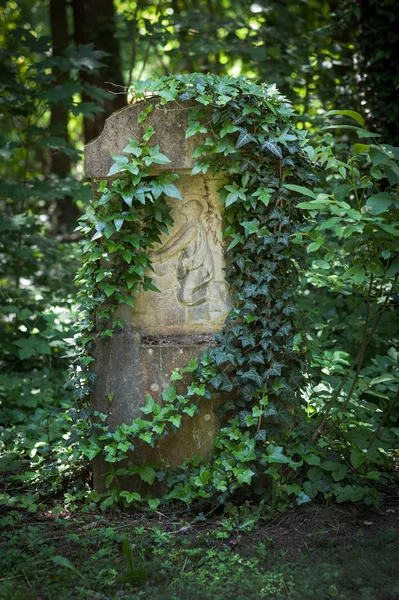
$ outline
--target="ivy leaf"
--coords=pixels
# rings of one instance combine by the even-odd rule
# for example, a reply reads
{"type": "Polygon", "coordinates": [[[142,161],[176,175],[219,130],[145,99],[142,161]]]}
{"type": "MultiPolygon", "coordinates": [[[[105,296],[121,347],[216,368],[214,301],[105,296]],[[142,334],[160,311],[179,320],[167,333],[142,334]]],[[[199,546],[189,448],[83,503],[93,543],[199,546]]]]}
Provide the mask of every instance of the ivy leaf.
{"type": "Polygon", "coordinates": [[[157,93],[158,97],[159,95],[163,100],[162,104],[166,104],[167,102],[171,102],[175,100],[178,93],[177,90],[162,90],[157,93]]]}
{"type": "Polygon", "coordinates": [[[187,414],[191,417],[193,417],[197,409],[197,406],[194,404],[190,404],[192,405],[186,406],[183,408],[183,412],[187,414]]]}
{"type": "Polygon", "coordinates": [[[181,200],[182,200],[182,197],[178,189],[175,185],[171,184],[163,184],[163,191],[167,196],[181,200]]]}
{"type": "Polygon", "coordinates": [[[221,374],[220,373],[216,375],[209,380],[210,385],[212,385],[216,390],[220,388],[222,384],[223,380],[223,378],[221,374]]]}
{"type": "Polygon", "coordinates": [[[180,426],[181,419],[181,415],[174,415],[170,417],[169,418],[168,420],[177,428],[181,427],[180,426]]]}
{"type": "Polygon", "coordinates": [[[124,219],[123,218],[121,219],[115,219],[114,221],[115,227],[117,232],[119,232],[122,227],[123,223],[124,223],[124,219]]]}
{"type": "Polygon", "coordinates": [[[156,133],[153,127],[152,126],[148,126],[145,130],[145,131],[143,135],[143,140],[146,142],[156,133]]]}
{"type": "Polygon", "coordinates": [[[262,429],[261,429],[257,431],[255,435],[255,441],[266,441],[267,437],[267,434],[266,430],[262,429]]]}
{"type": "Polygon", "coordinates": [[[111,167],[108,173],[108,176],[111,176],[115,174],[124,170],[125,170],[126,166],[129,162],[129,158],[123,155],[112,155],[112,159],[114,160],[114,164],[111,167]]]}
{"type": "Polygon", "coordinates": [[[225,206],[227,207],[231,205],[240,199],[245,200],[246,198],[245,192],[247,191],[247,188],[239,187],[235,182],[231,185],[227,185],[223,188],[230,193],[225,197],[225,206]]]}
{"type": "Polygon", "coordinates": [[[115,194],[111,191],[107,190],[100,198],[98,202],[98,206],[103,206],[107,204],[109,204],[108,203],[114,195],[115,194]]]}
{"type": "Polygon", "coordinates": [[[149,414],[153,413],[155,408],[159,406],[157,404],[154,400],[150,394],[147,394],[145,400],[145,404],[143,405],[145,406],[140,409],[144,414],[149,414]]]}
{"type": "Polygon", "coordinates": [[[270,463],[276,463],[287,464],[292,462],[291,459],[286,456],[282,453],[283,447],[270,445],[267,450],[267,454],[265,457],[266,461],[270,463]]]}
{"type": "Polygon", "coordinates": [[[146,442],[146,443],[151,444],[152,440],[152,432],[143,432],[145,433],[140,433],[139,438],[146,442]]]}
{"type": "Polygon", "coordinates": [[[177,397],[176,387],[174,385],[170,385],[162,394],[162,397],[165,402],[173,402],[177,397]]]}
{"type": "Polygon", "coordinates": [[[245,130],[242,130],[239,136],[235,145],[235,149],[238,149],[247,144],[251,142],[257,142],[257,140],[255,136],[249,133],[245,130]]]}
{"type": "Polygon", "coordinates": [[[207,133],[207,128],[198,121],[196,121],[188,127],[186,131],[185,138],[187,139],[190,137],[200,133],[207,133]]]}
{"type": "Polygon", "coordinates": [[[227,134],[232,133],[233,133],[239,130],[240,129],[236,126],[231,124],[226,124],[220,131],[220,137],[222,138],[226,136],[227,134]]]}
{"type": "Polygon", "coordinates": [[[258,197],[262,202],[265,206],[268,206],[270,202],[271,198],[270,192],[269,188],[259,188],[253,195],[254,197],[258,197]]]}
{"type": "Polygon", "coordinates": [[[240,223],[241,226],[246,230],[246,234],[249,235],[257,233],[259,230],[259,222],[256,218],[251,221],[245,221],[240,223]]]}
{"type": "Polygon", "coordinates": [[[168,157],[164,154],[160,152],[160,147],[157,143],[157,145],[150,147],[148,153],[148,157],[144,157],[143,161],[144,161],[147,166],[153,163],[158,164],[168,164],[170,161],[168,157]]]}
{"type": "Polygon", "coordinates": [[[144,110],[139,113],[138,118],[138,123],[141,123],[146,120],[149,114],[153,111],[154,107],[154,105],[153,104],[149,104],[144,110]]]}
{"type": "Polygon", "coordinates": [[[132,154],[137,157],[141,156],[142,152],[142,150],[137,139],[130,137],[128,143],[125,147],[123,151],[123,152],[128,154],[132,154]]]}
{"type": "Polygon", "coordinates": [[[267,141],[262,144],[261,148],[262,152],[263,150],[267,150],[279,158],[283,157],[281,150],[278,146],[278,145],[272,142],[268,141],[267,141]]]}

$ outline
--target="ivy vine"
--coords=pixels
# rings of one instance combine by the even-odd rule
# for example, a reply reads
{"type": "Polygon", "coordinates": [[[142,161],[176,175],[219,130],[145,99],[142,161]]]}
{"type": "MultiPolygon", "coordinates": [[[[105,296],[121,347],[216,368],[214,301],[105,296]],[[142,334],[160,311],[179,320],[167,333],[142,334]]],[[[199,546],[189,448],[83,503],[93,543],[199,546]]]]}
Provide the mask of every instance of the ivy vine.
{"type": "MultiPolygon", "coordinates": [[[[285,453],[285,444],[296,421],[305,352],[295,304],[297,281],[298,246],[293,243],[301,225],[301,213],[294,204],[299,189],[316,181],[306,154],[306,133],[292,125],[292,106],[273,86],[256,84],[245,79],[192,74],[187,76],[171,76],[135,83],[131,91],[136,101],[148,98],[137,120],[143,123],[157,104],[188,106],[187,138],[201,132],[204,141],[193,153],[195,164],[192,173],[224,173],[228,182],[220,189],[220,200],[224,208],[224,236],[227,248],[226,278],[230,287],[234,306],[213,346],[183,369],[173,370],[170,387],[162,394],[162,405],[147,395],[142,411],[146,417],[109,431],[104,415],[97,420],[83,445],[85,454],[91,459],[101,451],[112,469],[106,481],[109,491],[102,505],[107,506],[123,498],[127,505],[142,500],[140,494],[119,489],[115,484],[119,475],[135,475],[150,483],[161,477],[169,484],[164,500],[178,499],[189,503],[199,498],[223,503],[241,490],[276,500],[275,481],[279,481],[278,492],[294,493],[301,502],[307,497],[298,485],[289,486],[283,465],[292,473],[304,462],[285,453]],[[183,413],[192,416],[198,412],[198,400],[221,392],[230,398],[219,408],[222,424],[210,463],[190,456],[182,469],[164,473],[149,464],[117,467],[139,443],[151,444],[180,427],[183,413]],[[183,394],[177,394],[175,382],[191,371],[192,381],[183,394]]],[[[75,384],[82,399],[94,381],[91,353],[97,338],[105,338],[124,325],[113,313],[121,302],[134,307],[134,296],[141,290],[156,289],[147,274],[151,266],[151,253],[173,222],[167,197],[181,198],[175,183],[179,175],[168,172],[154,175],[153,164],[165,165],[170,161],[151,140],[155,130],[148,125],[141,141],[132,137],[121,155],[113,155],[114,163],[109,172],[112,182],[100,181],[93,201],[82,221],[84,263],[79,273],[81,309],[85,311],[84,331],[79,341],[81,350],[75,384]]],[[[149,498],[150,506],[155,507],[160,500],[149,498]]]]}

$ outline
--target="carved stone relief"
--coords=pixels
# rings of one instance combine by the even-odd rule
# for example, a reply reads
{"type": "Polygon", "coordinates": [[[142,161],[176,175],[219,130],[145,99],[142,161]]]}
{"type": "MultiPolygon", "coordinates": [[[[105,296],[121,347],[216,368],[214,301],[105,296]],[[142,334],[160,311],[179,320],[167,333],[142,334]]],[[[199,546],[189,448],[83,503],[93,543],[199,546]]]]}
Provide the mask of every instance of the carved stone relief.
{"type": "Polygon", "coordinates": [[[147,291],[141,293],[133,310],[133,324],[142,334],[151,335],[167,334],[210,333],[220,329],[230,308],[228,293],[223,270],[224,262],[224,250],[221,235],[222,220],[220,203],[217,191],[221,184],[221,178],[206,178],[200,175],[196,176],[183,175],[176,183],[184,200],[168,199],[172,207],[172,216],[175,223],[168,236],[164,237],[160,246],[153,251],[152,258],[154,272],[148,272],[160,293],[147,291]]]}

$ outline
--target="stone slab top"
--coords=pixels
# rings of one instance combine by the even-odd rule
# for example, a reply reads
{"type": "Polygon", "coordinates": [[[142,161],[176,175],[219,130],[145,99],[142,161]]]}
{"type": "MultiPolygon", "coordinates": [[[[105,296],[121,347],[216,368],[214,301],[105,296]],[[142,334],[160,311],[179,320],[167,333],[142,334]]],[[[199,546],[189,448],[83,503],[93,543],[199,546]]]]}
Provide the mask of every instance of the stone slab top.
{"type": "Polygon", "coordinates": [[[188,115],[192,102],[181,104],[176,103],[165,105],[160,104],[159,98],[153,97],[126,107],[112,114],[105,122],[104,128],[100,136],[84,147],[85,176],[89,178],[106,178],[113,163],[112,155],[121,153],[128,142],[129,136],[141,141],[146,128],[151,125],[156,133],[151,137],[150,146],[159,144],[161,152],[167,155],[171,162],[165,165],[154,165],[154,170],[158,171],[167,170],[191,170],[193,166],[192,153],[201,142],[202,137],[198,135],[185,139],[188,115]],[[138,123],[138,115],[150,104],[154,104],[154,109],[143,123],[138,123]]]}

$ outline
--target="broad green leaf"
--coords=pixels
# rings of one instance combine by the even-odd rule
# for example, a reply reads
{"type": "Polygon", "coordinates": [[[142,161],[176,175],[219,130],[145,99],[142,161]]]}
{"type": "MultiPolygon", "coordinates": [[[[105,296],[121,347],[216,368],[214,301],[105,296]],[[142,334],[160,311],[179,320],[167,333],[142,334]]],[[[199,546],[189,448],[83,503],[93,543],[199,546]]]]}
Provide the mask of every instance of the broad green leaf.
{"type": "Polygon", "coordinates": [[[340,115],[347,116],[351,118],[357,122],[363,127],[364,125],[364,119],[358,112],[351,110],[332,110],[325,113],[324,117],[335,115],[340,115]]]}
{"type": "Polygon", "coordinates": [[[357,131],[356,132],[359,138],[373,138],[380,137],[380,134],[378,134],[374,132],[370,132],[366,130],[354,126],[348,125],[328,125],[330,126],[325,126],[320,129],[323,130],[346,129],[357,131]]]}
{"type": "Polygon", "coordinates": [[[370,149],[370,158],[371,156],[373,166],[377,166],[385,164],[389,162],[392,158],[391,153],[386,152],[376,146],[371,146],[370,149]]]}
{"type": "Polygon", "coordinates": [[[148,464],[144,464],[143,466],[137,468],[137,471],[142,480],[152,485],[156,477],[156,472],[152,466],[148,464]]]}
{"type": "Polygon", "coordinates": [[[359,450],[355,449],[351,451],[350,456],[350,461],[351,463],[354,468],[358,468],[364,461],[365,455],[359,450]]]}
{"type": "Polygon", "coordinates": [[[321,247],[321,243],[317,242],[312,242],[307,248],[307,253],[310,253],[316,251],[321,247]]]}
{"type": "Polygon", "coordinates": [[[311,465],[316,466],[320,465],[320,457],[313,453],[309,453],[311,454],[307,454],[303,457],[305,462],[311,465]]]}
{"type": "Polygon", "coordinates": [[[316,201],[306,202],[302,202],[297,204],[296,207],[305,210],[320,210],[320,209],[325,207],[325,204],[317,201],[315,200],[316,201]]]}
{"type": "Polygon", "coordinates": [[[361,285],[363,282],[365,278],[365,269],[361,267],[359,268],[357,268],[353,276],[353,280],[356,286],[357,285],[361,285]]]}
{"type": "Polygon", "coordinates": [[[377,377],[373,377],[375,378],[370,381],[370,385],[377,385],[380,383],[385,383],[388,381],[396,381],[396,377],[393,376],[388,373],[384,374],[386,375],[380,375],[377,377]]]}
{"type": "Polygon", "coordinates": [[[283,187],[291,191],[293,191],[303,195],[308,196],[314,199],[316,199],[316,194],[315,196],[314,192],[303,186],[300,186],[292,184],[284,184],[283,187]]]}
{"type": "Polygon", "coordinates": [[[394,201],[393,196],[388,192],[381,192],[374,195],[367,199],[366,204],[367,207],[370,207],[370,212],[375,215],[381,214],[387,210],[394,201]]]}
{"type": "Polygon", "coordinates": [[[27,359],[37,354],[36,350],[35,349],[26,347],[18,350],[18,353],[21,360],[27,359]]]}
{"type": "Polygon", "coordinates": [[[394,277],[399,271],[399,257],[392,262],[388,269],[387,274],[388,277],[394,277]]]}
{"type": "Polygon", "coordinates": [[[359,143],[355,144],[354,145],[354,155],[356,156],[362,153],[368,152],[370,148],[370,146],[366,144],[362,144],[359,143]]]}

